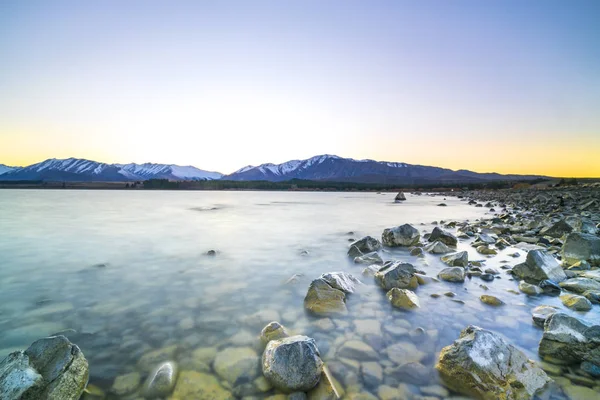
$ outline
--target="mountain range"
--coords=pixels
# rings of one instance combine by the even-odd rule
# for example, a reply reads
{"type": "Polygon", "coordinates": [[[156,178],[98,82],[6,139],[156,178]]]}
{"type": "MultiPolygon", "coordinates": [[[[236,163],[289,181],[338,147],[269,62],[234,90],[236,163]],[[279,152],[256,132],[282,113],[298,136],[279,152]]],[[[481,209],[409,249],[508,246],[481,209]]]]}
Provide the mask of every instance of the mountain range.
{"type": "Polygon", "coordinates": [[[153,163],[135,164],[110,164],[77,158],[59,159],[50,159],[25,167],[10,167],[0,163],[0,181],[24,181],[31,180],[54,181],[92,181],[115,182],[140,181],[150,179],[188,180],[212,180],[217,179],[243,181],[265,180],[270,181],[283,181],[295,179],[322,181],[373,183],[408,184],[455,182],[479,182],[501,180],[518,180],[542,178],[536,175],[505,175],[494,173],[481,173],[465,170],[452,170],[443,168],[402,163],[370,160],[358,160],[331,155],[320,155],[303,160],[293,160],[279,164],[268,163],[257,166],[246,166],[228,175],[199,169],[192,166],[180,166],[173,164],[157,164],[153,163]]]}

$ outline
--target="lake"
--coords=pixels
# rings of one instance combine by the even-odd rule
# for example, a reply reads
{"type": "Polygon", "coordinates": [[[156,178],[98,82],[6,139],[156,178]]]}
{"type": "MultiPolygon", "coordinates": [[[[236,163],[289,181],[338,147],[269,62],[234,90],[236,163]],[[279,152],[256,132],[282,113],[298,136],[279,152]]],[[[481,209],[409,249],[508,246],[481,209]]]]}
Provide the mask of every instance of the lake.
{"type": "MultiPolygon", "coordinates": [[[[276,319],[293,332],[313,337],[332,373],[347,391],[378,393],[382,386],[396,387],[404,382],[416,395],[441,390],[433,367],[440,349],[452,343],[467,325],[474,324],[500,333],[535,360],[542,331],[531,323],[531,309],[539,304],[562,305],[557,298],[527,296],[506,291],[518,287],[500,267],[513,264],[523,261],[525,253],[510,247],[489,260],[462,240],[457,249],[469,251],[470,260],[486,260],[485,267],[501,270],[501,278],[489,283],[473,278],[462,284],[442,282],[420,286],[416,291],[422,307],[410,313],[392,309],[383,290],[374,284],[373,277],[361,275],[365,266],[356,264],[346,255],[349,240],[371,235],[380,239],[383,229],[410,222],[423,233],[432,232],[434,221],[461,221],[492,217],[488,209],[472,207],[455,197],[407,195],[407,202],[396,204],[392,193],[116,191],[0,190],[0,357],[28,346],[39,337],[62,332],[81,348],[90,364],[90,382],[108,392],[110,398],[132,398],[109,393],[115,377],[136,371],[147,374],[145,362],[164,354],[178,362],[181,369],[214,374],[211,364],[215,352],[230,348],[251,348],[260,357],[259,334],[266,323],[276,319]],[[358,293],[347,297],[348,316],[330,319],[316,318],[305,313],[302,303],[310,282],[324,272],[343,271],[351,273],[364,283],[358,293]],[[361,340],[377,352],[377,361],[386,372],[381,379],[364,378],[360,364],[371,360],[340,359],[335,350],[346,340],[361,340]],[[388,350],[390,344],[403,343],[427,370],[398,372],[388,350]],[[498,295],[507,305],[493,308],[481,303],[478,296],[484,293],[498,295]],[[516,251],[522,255],[516,259],[506,255],[516,251]],[[455,292],[455,297],[442,296],[447,292],[455,292]],[[205,254],[214,249],[216,256],[205,254]],[[448,207],[436,206],[443,201],[448,207]]],[[[424,258],[410,256],[407,249],[388,249],[380,253],[385,260],[406,260],[433,277],[444,266],[436,255],[426,254],[424,258]]],[[[261,399],[274,393],[236,388],[238,397],[249,393],[261,399]]],[[[224,386],[236,386],[222,377],[218,378],[224,386]]]]}

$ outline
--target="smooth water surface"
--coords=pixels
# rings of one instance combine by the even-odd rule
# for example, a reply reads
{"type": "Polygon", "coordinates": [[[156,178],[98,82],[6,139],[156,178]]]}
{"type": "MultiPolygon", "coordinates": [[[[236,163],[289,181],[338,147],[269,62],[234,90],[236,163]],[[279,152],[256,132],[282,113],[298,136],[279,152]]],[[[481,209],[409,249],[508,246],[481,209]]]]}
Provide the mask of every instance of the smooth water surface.
{"type": "MultiPolygon", "coordinates": [[[[324,359],[345,388],[377,394],[378,386],[423,380],[414,389],[440,382],[433,368],[439,349],[451,343],[469,323],[500,332],[535,359],[541,331],[531,323],[530,308],[540,304],[561,304],[554,298],[531,298],[506,291],[518,287],[502,270],[501,278],[487,284],[476,277],[460,285],[443,282],[421,286],[417,291],[422,308],[410,313],[391,309],[383,290],[374,285],[372,276],[361,276],[364,266],[355,264],[346,256],[349,240],[371,235],[380,238],[382,229],[410,222],[425,233],[431,231],[433,221],[460,221],[492,216],[485,209],[472,207],[453,197],[407,195],[408,201],[395,205],[393,193],[244,192],[2,190],[0,194],[0,358],[14,350],[25,348],[35,339],[62,331],[81,347],[90,364],[90,382],[109,390],[115,377],[139,369],[139,357],[153,350],[175,345],[173,356],[186,369],[194,368],[190,355],[197,347],[254,347],[260,355],[257,338],[263,325],[276,318],[291,331],[314,337],[324,359]],[[380,364],[390,372],[395,366],[388,347],[396,343],[413,343],[420,353],[418,359],[427,369],[426,378],[408,377],[397,371],[384,376],[384,382],[374,384],[337,357],[334,349],[350,338],[364,341],[377,351],[380,364]],[[348,297],[349,316],[326,321],[304,314],[303,299],[311,279],[330,271],[348,271],[366,283],[359,293],[348,297]],[[507,304],[496,308],[484,305],[478,299],[483,292],[501,297],[507,304]],[[456,292],[456,297],[431,298],[430,293],[456,292]],[[295,274],[301,274],[292,283],[285,282],[295,274]],[[205,255],[208,250],[216,250],[216,256],[205,255]],[[484,283],[491,288],[486,292],[479,286],[484,283]],[[442,200],[448,207],[437,207],[442,200]]],[[[422,259],[411,257],[406,249],[381,251],[383,259],[405,259],[433,277],[443,267],[438,256],[428,254],[422,259]]],[[[508,249],[487,261],[485,267],[499,268],[520,261],[505,255],[518,250],[508,249]]],[[[463,241],[458,246],[470,252],[470,259],[485,259],[463,241]]]]}

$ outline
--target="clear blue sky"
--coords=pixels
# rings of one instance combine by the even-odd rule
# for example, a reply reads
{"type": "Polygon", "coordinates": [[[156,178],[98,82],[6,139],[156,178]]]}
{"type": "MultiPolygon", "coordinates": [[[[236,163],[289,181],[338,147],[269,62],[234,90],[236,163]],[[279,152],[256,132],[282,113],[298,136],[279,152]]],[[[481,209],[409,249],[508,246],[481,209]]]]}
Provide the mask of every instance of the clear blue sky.
{"type": "Polygon", "coordinates": [[[600,174],[600,1],[509,0],[461,1],[32,1],[0,1],[0,164],[27,164],[51,157],[83,157],[109,162],[169,162],[228,172],[248,164],[278,162],[325,153],[357,158],[366,158],[487,171],[583,176],[600,174]]]}

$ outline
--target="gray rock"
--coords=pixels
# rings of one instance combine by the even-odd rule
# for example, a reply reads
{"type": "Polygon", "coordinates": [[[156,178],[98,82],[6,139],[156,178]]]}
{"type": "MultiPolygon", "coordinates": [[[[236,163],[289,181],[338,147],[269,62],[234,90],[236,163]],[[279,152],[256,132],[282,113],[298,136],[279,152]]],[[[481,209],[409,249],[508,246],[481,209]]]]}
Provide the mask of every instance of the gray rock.
{"type": "Polygon", "coordinates": [[[432,232],[428,239],[429,242],[439,241],[449,246],[456,247],[458,241],[456,237],[452,234],[438,227],[435,227],[432,232]]]}
{"type": "Polygon", "coordinates": [[[176,363],[170,361],[161,364],[154,369],[148,377],[144,386],[144,397],[148,399],[162,398],[168,396],[173,391],[177,378],[178,369],[176,363]]]}
{"type": "Polygon", "coordinates": [[[527,255],[525,262],[517,265],[513,268],[513,274],[521,279],[537,283],[543,280],[551,280],[555,282],[560,282],[566,279],[566,275],[556,259],[544,251],[540,250],[531,250],[527,255]]]}
{"type": "Polygon", "coordinates": [[[564,220],[561,220],[548,227],[542,228],[539,235],[546,236],[550,236],[556,238],[560,238],[566,234],[573,232],[573,227],[564,220]]]}
{"type": "Polygon", "coordinates": [[[395,197],[395,202],[405,201],[406,199],[406,198],[403,192],[399,192],[395,197]]]}
{"type": "Polygon", "coordinates": [[[429,253],[436,254],[443,254],[448,253],[452,251],[448,246],[440,241],[435,241],[425,246],[424,250],[429,253]]]}
{"type": "Polygon", "coordinates": [[[574,294],[567,294],[560,296],[560,299],[564,305],[576,311],[587,311],[591,310],[592,306],[591,302],[583,296],[578,295],[574,294]]]}
{"type": "Polygon", "coordinates": [[[449,267],[441,270],[438,275],[439,278],[445,281],[454,282],[464,282],[465,278],[465,273],[464,268],[460,267],[449,267]]]}
{"type": "Polygon", "coordinates": [[[442,349],[436,368],[439,372],[446,386],[453,390],[466,395],[484,399],[529,399],[546,386],[551,380],[542,369],[532,361],[521,351],[505,341],[498,335],[490,331],[471,325],[462,331],[459,338],[453,344],[442,349]]]}
{"type": "Polygon", "coordinates": [[[399,262],[387,262],[383,267],[376,272],[374,276],[377,283],[384,289],[389,290],[395,287],[402,289],[416,289],[418,286],[418,281],[415,275],[416,271],[412,264],[399,262]]]}
{"type": "Polygon", "coordinates": [[[314,339],[304,336],[299,335],[279,340],[273,340],[269,342],[263,354],[262,361],[262,366],[263,374],[271,384],[280,390],[287,392],[305,392],[313,388],[318,384],[323,368],[323,364],[316,346],[314,339]]]}
{"type": "Polygon", "coordinates": [[[397,227],[385,229],[382,235],[382,241],[384,245],[391,247],[405,246],[407,247],[415,245],[419,242],[420,238],[420,234],[418,230],[409,224],[405,224],[397,227]]]}
{"type": "Polygon", "coordinates": [[[546,322],[550,317],[558,312],[558,310],[556,307],[545,305],[540,306],[536,307],[532,310],[532,317],[535,324],[543,328],[546,322]]]}
{"type": "Polygon", "coordinates": [[[87,384],[88,378],[88,363],[79,348],[63,336],[53,336],[36,341],[26,350],[12,353],[0,363],[0,398],[4,400],[23,399],[76,400],[80,398],[87,384]]]}
{"type": "Polygon", "coordinates": [[[600,291],[600,282],[587,278],[573,278],[559,283],[559,286],[564,289],[577,293],[583,293],[587,291],[600,291]]]}
{"type": "Polygon", "coordinates": [[[324,279],[320,278],[312,281],[310,285],[304,300],[304,307],[311,312],[315,314],[324,316],[342,314],[346,314],[347,312],[345,301],[346,296],[344,291],[334,288],[327,283],[324,279]]]}
{"type": "Polygon", "coordinates": [[[466,267],[468,264],[468,251],[462,251],[460,252],[453,253],[441,257],[441,261],[451,266],[460,267],[466,267]]]}
{"type": "Polygon", "coordinates": [[[343,291],[345,293],[354,293],[357,284],[362,283],[356,278],[350,274],[342,272],[329,272],[321,275],[320,279],[322,279],[326,282],[332,287],[339,290],[343,291]]]}
{"type": "Polygon", "coordinates": [[[354,258],[358,256],[379,250],[382,246],[380,242],[375,238],[370,236],[366,236],[350,244],[350,249],[347,254],[354,258]],[[357,249],[360,254],[355,253],[357,249]]]}
{"type": "Polygon", "coordinates": [[[371,265],[376,264],[380,265],[383,264],[383,260],[379,255],[377,252],[372,252],[367,254],[366,254],[354,258],[354,262],[358,264],[364,264],[371,265]]]}
{"type": "Polygon", "coordinates": [[[562,313],[557,313],[548,318],[544,326],[544,332],[539,345],[539,354],[543,357],[558,360],[562,363],[578,364],[585,361],[594,365],[600,366],[600,325],[596,325],[590,326],[575,318],[562,313]]]}
{"type": "Polygon", "coordinates": [[[563,259],[569,264],[573,264],[580,261],[588,261],[591,265],[600,266],[600,237],[594,235],[581,233],[572,233],[568,235],[561,252],[563,259]]]}
{"type": "Polygon", "coordinates": [[[542,289],[543,293],[548,295],[555,296],[560,295],[561,291],[561,287],[556,283],[550,280],[544,280],[540,282],[539,282],[538,286],[542,289]]]}
{"type": "Polygon", "coordinates": [[[533,296],[543,293],[542,289],[539,287],[535,285],[530,284],[524,281],[521,281],[518,286],[520,291],[528,295],[533,296]]]}
{"type": "Polygon", "coordinates": [[[260,337],[263,344],[267,344],[269,341],[282,339],[290,336],[286,328],[278,322],[274,321],[268,324],[262,329],[260,337]]]}

